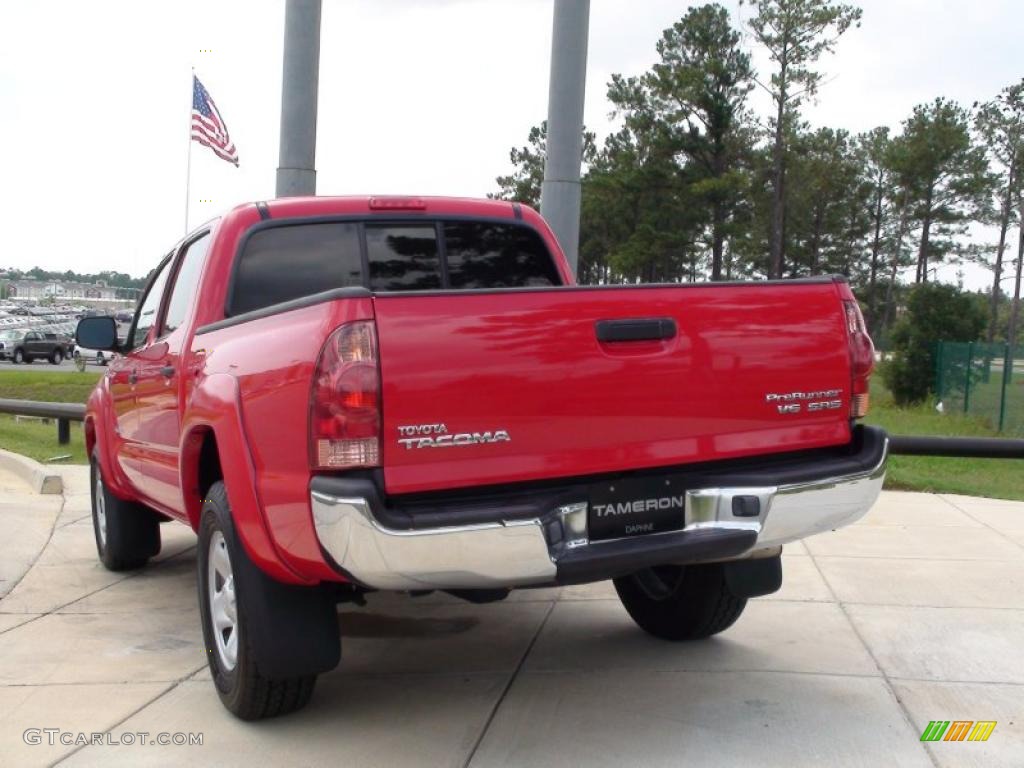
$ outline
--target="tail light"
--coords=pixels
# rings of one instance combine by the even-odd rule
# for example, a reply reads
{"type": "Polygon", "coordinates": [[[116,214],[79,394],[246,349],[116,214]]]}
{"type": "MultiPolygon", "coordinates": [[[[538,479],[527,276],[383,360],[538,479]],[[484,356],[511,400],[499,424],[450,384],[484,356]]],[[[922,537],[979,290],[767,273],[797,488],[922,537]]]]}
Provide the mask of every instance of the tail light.
{"type": "Polygon", "coordinates": [[[380,409],[380,390],[376,333],[373,321],[357,321],[340,326],[330,335],[321,351],[314,374],[310,407],[310,459],[313,469],[334,469],[379,466],[381,422],[380,409]]]}
{"type": "Polygon", "coordinates": [[[849,348],[852,381],[851,386],[851,418],[862,418],[867,414],[869,405],[869,378],[875,363],[873,344],[868,334],[858,303],[853,300],[843,300],[849,348]]]}

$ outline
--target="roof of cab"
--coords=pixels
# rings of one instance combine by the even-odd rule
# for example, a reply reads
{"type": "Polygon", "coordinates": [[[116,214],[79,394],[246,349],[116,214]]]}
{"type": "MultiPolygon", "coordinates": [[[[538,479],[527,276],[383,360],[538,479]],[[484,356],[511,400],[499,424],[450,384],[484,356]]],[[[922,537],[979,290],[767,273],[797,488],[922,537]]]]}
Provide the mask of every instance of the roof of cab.
{"type": "Polygon", "coordinates": [[[266,201],[265,205],[271,218],[281,218],[359,214],[370,215],[385,215],[406,214],[483,216],[497,218],[515,218],[517,204],[501,200],[449,197],[440,197],[405,195],[366,195],[358,196],[280,198],[266,201]],[[418,201],[416,207],[403,208],[397,207],[371,208],[371,200],[401,204],[401,201],[418,201]]]}

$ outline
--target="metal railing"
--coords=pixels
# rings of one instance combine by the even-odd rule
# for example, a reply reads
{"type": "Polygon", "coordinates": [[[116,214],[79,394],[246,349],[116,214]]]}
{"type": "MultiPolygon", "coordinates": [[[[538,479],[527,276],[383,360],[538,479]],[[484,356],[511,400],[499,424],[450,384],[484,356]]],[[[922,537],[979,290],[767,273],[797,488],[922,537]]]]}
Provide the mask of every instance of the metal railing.
{"type": "Polygon", "coordinates": [[[1024,459],[1024,439],[932,436],[911,436],[889,435],[889,453],[895,455],[954,457],[1004,459],[1024,459]]]}
{"type": "Polygon", "coordinates": [[[65,445],[70,442],[70,421],[76,421],[80,422],[84,420],[85,412],[85,404],[44,402],[13,399],[0,399],[0,413],[55,419],[57,424],[58,444],[65,445]]]}

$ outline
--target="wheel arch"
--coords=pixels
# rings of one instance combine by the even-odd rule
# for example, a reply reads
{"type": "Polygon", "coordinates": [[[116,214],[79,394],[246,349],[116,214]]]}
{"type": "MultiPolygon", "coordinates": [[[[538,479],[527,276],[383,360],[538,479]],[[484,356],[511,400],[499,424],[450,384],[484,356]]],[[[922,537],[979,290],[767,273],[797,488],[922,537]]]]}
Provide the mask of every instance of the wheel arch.
{"type": "Polygon", "coordinates": [[[104,474],[104,481],[109,489],[116,497],[128,501],[136,500],[130,484],[117,461],[116,428],[108,430],[108,425],[113,424],[114,415],[110,407],[109,392],[106,388],[106,381],[102,379],[100,384],[93,392],[88,400],[86,415],[83,421],[83,431],[87,454],[90,459],[95,454],[104,474]]]}
{"type": "Polygon", "coordinates": [[[252,561],[270,576],[280,581],[297,584],[313,583],[290,568],[281,558],[266,523],[262,504],[257,491],[256,470],[249,448],[243,420],[237,380],[228,374],[214,374],[201,380],[191,394],[183,420],[179,467],[181,488],[189,524],[198,532],[204,496],[215,481],[223,480],[238,537],[252,561]]]}
{"type": "Polygon", "coordinates": [[[211,486],[218,480],[223,480],[223,472],[216,434],[213,427],[207,424],[196,425],[185,438],[182,445],[181,460],[181,484],[188,521],[193,530],[198,530],[202,507],[211,486]]]}
{"type": "Polygon", "coordinates": [[[86,457],[91,457],[97,441],[96,432],[95,420],[91,415],[87,415],[83,423],[83,434],[86,452],[86,457]]]}

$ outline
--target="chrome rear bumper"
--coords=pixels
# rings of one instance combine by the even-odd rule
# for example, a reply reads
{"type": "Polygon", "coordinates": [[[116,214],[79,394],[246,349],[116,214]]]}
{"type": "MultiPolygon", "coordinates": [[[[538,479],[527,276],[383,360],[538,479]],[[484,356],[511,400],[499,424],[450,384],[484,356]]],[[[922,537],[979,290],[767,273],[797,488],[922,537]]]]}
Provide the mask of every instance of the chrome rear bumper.
{"type": "Polygon", "coordinates": [[[876,501],[884,481],[888,444],[886,439],[877,464],[869,469],[842,476],[778,486],[708,487],[686,492],[684,529],[614,540],[590,541],[586,538],[586,502],[563,505],[531,520],[502,520],[500,507],[494,510],[494,522],[469,525],[402,530],[387,527],[377,519],[367,498],[338,496],[311,490],[311,504],[316,533],[324,550],[343,573],[367,587],[385,590],[463,589],[529,586],[602,580],[652,565],[735,559],[753,555],[811,535],[849,525],[865,514],[876,501]],[[760,502],[757,516],[735,516],[733,498],[756,496],[760,502]]]}

